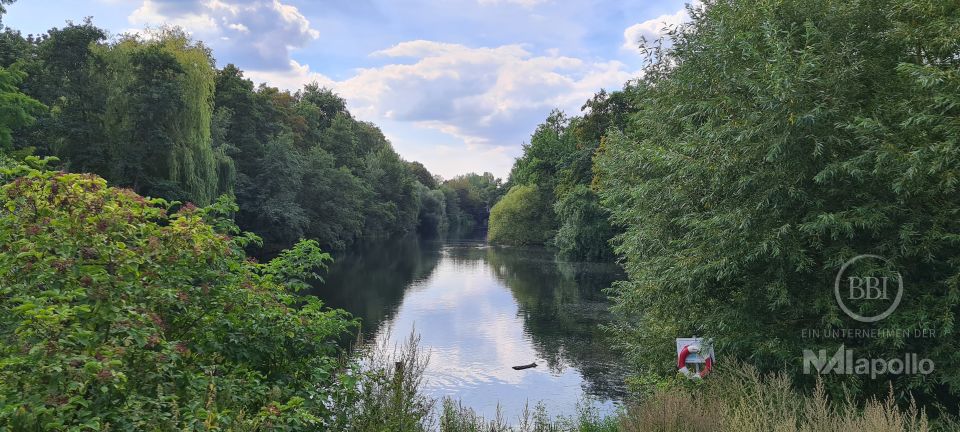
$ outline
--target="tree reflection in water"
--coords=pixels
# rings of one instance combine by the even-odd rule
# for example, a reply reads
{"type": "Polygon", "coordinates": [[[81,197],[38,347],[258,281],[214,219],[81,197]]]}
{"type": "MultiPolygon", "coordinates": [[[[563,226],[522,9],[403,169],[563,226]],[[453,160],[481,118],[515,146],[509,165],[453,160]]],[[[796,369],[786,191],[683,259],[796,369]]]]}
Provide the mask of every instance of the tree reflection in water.
{"type": "MultiPolygon", "coordinates": [[[[343,308],[362,319],[364,340],[369,341],[393,329],[392,338],[402,339],[413,325],[421,335],[424,349],[433,349],[428,374],[433,373],[438,395],[464,396],[466,404],[481,399],[480,404],[512,403],[559,397],[553,393],[571,393],[570,386],[602,400],[619,400],[625,392],[623,363],[600,326],[609,321],[608,302],[602,290],[623,275],[617,266],[609,263],[574,263],[557,261],[551,251],[541,248],[492,248],[479,239],[430,241],[408,236],[339,255],[323,284],[317,284],[312,293],[324,299],[329,306],[343,308]],[[526,371],[513,371],[510,365],[530,363],[536,356],[540,367],[526,371]]],[[[566,394],[555,404],[564,405],[582,396],[566,394]]]]}

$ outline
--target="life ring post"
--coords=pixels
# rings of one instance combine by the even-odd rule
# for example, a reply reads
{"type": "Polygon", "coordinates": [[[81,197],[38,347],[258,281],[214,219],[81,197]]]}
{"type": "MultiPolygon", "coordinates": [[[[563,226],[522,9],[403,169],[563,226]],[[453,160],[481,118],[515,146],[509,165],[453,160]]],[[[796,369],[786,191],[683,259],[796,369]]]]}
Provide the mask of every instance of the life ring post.
{"type": "Polygon", "coordinates": [[[691,379],[702,379],[712,370],[715,357],[712,344],[712,340],[706,340],[702,338],[693,337],[691,338],[679,338],[676,340],[677,350],[677,364],[678,372],[686,376],[691,379]],[[694,364],[694,371],[691,371],[687,364],[694,364]]]}

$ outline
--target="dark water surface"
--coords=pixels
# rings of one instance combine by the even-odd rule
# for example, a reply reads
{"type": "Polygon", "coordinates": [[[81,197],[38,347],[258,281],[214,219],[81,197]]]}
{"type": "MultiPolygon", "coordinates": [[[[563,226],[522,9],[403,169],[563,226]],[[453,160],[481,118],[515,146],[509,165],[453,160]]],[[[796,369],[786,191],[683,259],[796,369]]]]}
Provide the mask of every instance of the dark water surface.
{"type": "Polygon", "coordinates": [[[415,329],[421,338],[421,347],[431,355],[425,378],[426,391],[433,397],[452,396],[487,417],[492,417],[499,402],[506,419],[515,419],[529,400],[531,408],[541,400],[551,414],[572,414],[578,402],[589,396],[607,412],[624,393],[622,364],[598,326],[608,320],[607,301],[601,290],[623,276],[613,264],[558,262],[550,251],[540,248],[505,248],[488,246],[481,240],[431,241],[409,238],[398,239],[339,256],[325,279],[313,292],[332,307],[343,308],[362,319],[365,340],[387,337],[399,344],[415,329]],[[535,362],[540,366],[516,372],[511,366],[535,362]]]}

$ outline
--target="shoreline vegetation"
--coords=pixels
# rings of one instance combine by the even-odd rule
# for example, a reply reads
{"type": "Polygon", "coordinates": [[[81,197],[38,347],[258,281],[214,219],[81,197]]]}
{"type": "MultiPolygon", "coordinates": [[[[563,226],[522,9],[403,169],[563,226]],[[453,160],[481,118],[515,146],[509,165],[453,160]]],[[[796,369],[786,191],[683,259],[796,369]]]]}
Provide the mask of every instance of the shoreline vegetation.
{"type": "Polygon", "coordinates": [[[957,425],[944,417],[932,423],[914,403],[903,409],[890,397],[880,400],[832,402],[819,384],[811,396],[795,390],[786,374],[763,376],[748,365],[721,366],[707,381],[694,383],[682,378],[660,380],[615,416],[601,417],[586,401],[574,415],[551,416],[541,405],[528,406],[519,419],[483,418],[453,399],[433,400],[422,394],[423,372],[429,360],[413,334],[401,348],[380,343],[357,360],[338,353],[336,339],[355,325],[344,313],[324,308],[317,298],[294,295],[330,259],[311,242],[303,242],[263,265],[245,258],[242,246],[256,237],[240,233],[224,214],[232,208],[227,202],[201,209],[187,205],[168,213],[171,204],[161,199],[147,200],[128,190],[113,188],[95,176],[43,170],[47,161],[28,157],[26,166],[6,160],[0,174],[6,183],[0,190],[0,269],[0,318],[5,333],[0,385],[0,422],[14,430],[193,430],[284,430],[419,431],[679,431],[770,430],[903,431],[952,430],[957,425]]]}
{"type": "Polygon", "coordinates": [[[218,68],[210,49],[177,27],[165,27],[138,34],[110,35],[89,19],[37,35],[24,35],[11,27],[0,27],[0,84],[13,97],[8,103],[15,108],[0,130],[0,150],[17,155],[56,156],[63,171],[98,174],[113,185],[129,188],[142,195],[205,206],[228,194],[239,207],[231,216],[242,230],[257,233],[263,242],[247,251],[259,257],[271,256],[305,238],[315,240],[326,251],[339,251],[356,244],[414,232],[427,236],[441,236],[450,231],[469,231],[486,225],[487,209],[496,199],[500,181],[489,173],[469,173],[445,180],[432,174],[419,162],[402,160],[377,125],[354,118],[342,97],[311,82],[294,92],[252,82],[233,63],[218,68]]]}
{"type": "MultiPolygon", "coordinates": [[[[822,392],[843,413],[849,400],[878,413],[868,400],[895,401],[900,410],[914,403],[935,420],[960,413],[960,375],[951,369],[960,351],[955,323],[960,310],[960,249],[958,245],[960,198],[960,108],[960,6],[954,2],[915,0],[716,0],[688,6],[689,22],[667,27],[662,38],[642,43],[647,62],[642,74],[616,91],[597,93],[575,117],[555,110],[537,127],[503,186],[507,191],[490,212],[488,239],[492,244],[552,244],[563,255],[586,258],[612,256],[628,275],[609,289],[615,321],[606,328],[636,374],[629,381],[639,393],[676,372],[675,338],[701,334],[713,340],[719,357],[741,359],[763,376],[785,374],[801,396],[822,392]],[[854,314],[838,304],[838,273],[848,260],[866,254],[881,257],[902,276],[903,290],[893,313],[878,322],[863,322],[854,316],[878,316],[889,304],[862,302],[854,314]],[[840,349],[864,359],[922,359],[929,367],[925,373],[890,372],[870,377],[804,368],[803,352],[836,352],[840,349]]],[[[870,269],[859,269],[854,277],[870,276],[870,269]]]]}
{"type": "Polygon", "coordinates": [[[706,0],[688,10],[691,20],[642,46],[648,56],[642,75],[615,92],[600,91],[575,118],[555,111],[537,128],[505,183],[486,172],[442,180],[417,163],[402,160],[376,126],[353,118],[341,97],[314,84],[293,93],[251,82],[233,64],[218,69],[209,49],[177,29],[162,29],[149,38],[128,35],[112,39],[89,21],[28,38],[6,27],[0,37],[0,430],[159,430],[728,431],[956,431],[960,396],[960,343],[955,328],[960,296],[960,4],[930,0],[706,0]],[[568,259],[617,260],[628,276],[609,289],[616,321],[607,328],[635,372],[629,380],[633,393],[618,414],[603,418],[585,402],[578,413],[548,413],[534,403],[521,419],[484,419],[455,400],[431,400],[420,391],[427,358],[412,335],[406,347],[373,349],[357,361],[337,343],[356,329],[358,320],[303,292],[331,260],[328,251],[404,233],[436,234],[486,225],[490,243],[551,245],[568,259]],[[832,289],[838,268],[854,255],[878,254],[908,278],[909,290],[892,316],[871,325],[851,321],[838,309],[832,289]],[[937,365],[929,375],[802,374],[801,352],[835,352],[839,346],[877,360],[915,355],[937,365]],[[674,338],[695,334],[712,337],[723,360],[702,383],[676,377],[674,338]],[[882,338],[807,338],[804,329],[881,329],[882,338]],[[906,337],[929,331],[935,338],[906,337]]]}
{"type": "Polygon", "coordinates": [[[363,396],[369,400],[359,405],[374,408],[364,412],[355,425],[365,425],[356,430],[413,430],[455,432],[604,432],[608,431],[643,432],[716,432],[733,431],[752,432],[783,431],[838,432],[908,432],[953,431],[960,428],[960,422],[948,416],[933,420],[912,400],[900,407],[892,390],[884,397],[858,401],[851,399],[833,400],[819,382],[810,394],[800,391],[785,373],[762,374],[748,364],[733,361],[720,367],[707,381],[695,382],[679,376],[661,380],[631,401],[625,401],[615,414],[605,416],[598,412],[590,399],[579,403],[575,413],[560,414],[550,413],[540,404],[527,404],[518,418],[505,418],[499,410],[492,418],[485,418],[452,398],[431,399],[421,395],[422,376],[430,357],[421,351],[418,337],[414,334],[401,346],[387,346],[385,338],[364,352],[362,363],[369,373],[378,376],[380,385],[369,389],[363,396]]]}

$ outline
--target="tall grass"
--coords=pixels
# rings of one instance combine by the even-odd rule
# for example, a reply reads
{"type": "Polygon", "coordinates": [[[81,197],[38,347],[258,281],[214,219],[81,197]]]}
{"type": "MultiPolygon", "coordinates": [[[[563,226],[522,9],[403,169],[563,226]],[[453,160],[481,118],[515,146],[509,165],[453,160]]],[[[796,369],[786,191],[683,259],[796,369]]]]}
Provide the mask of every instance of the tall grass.
{"type": "Polygon", "coordinates": [[[389,347],[389,337],[383,338],[374,345],[362,351],[362,355],[356,362],[359,368],[346,370],[341,376],[341,380],[350,391],[340,392],[336,400],[330,401],[336,422],[327,426],[327,430],[336,431],[376,432],[393,431],[436,431],[434,411],[435,401],[424,394],[423,387],[423,375],[430,356],[419,349],[419,336],[412,334],[401,346],[389,347]]]}
{"type": "Polygon", "coordinates": [[[503,417],[499,410],[493,419],[486,419],[478,415],[471,409],[452,399],[447,398],[443,400],[439,424],[439,430],[443,432],[552,432],[557,431],[600,432],[613,432],[618,430],[618,419],[614,416],[603,418],[588,400],[578,404],[575,415],[569,417],[565,416],[551,417],[544,405],[538,404],[531,410],[528,404],[513,424],[503,417]]]}
{"type": "Polygon", "coordinates": [[[840,402],[830,400],[822,386],[818,384],[811,395],[795,390],[786,374],[761,375],[750,365],[734,365],[711,375],[699,385],[682,384],[665,386],[632,405],[628,412],[620,416],[620,431],[667,432],[679,431],[700,432],[728,431],[759,432],[913,432],[958,430],[956,423],[945,419],[935,426],[931,425],[925,412],[912,402],[904,409],[898,406],[892,393],[883,400],[871,399],[864,401],[845,400],[840,402]]]}

